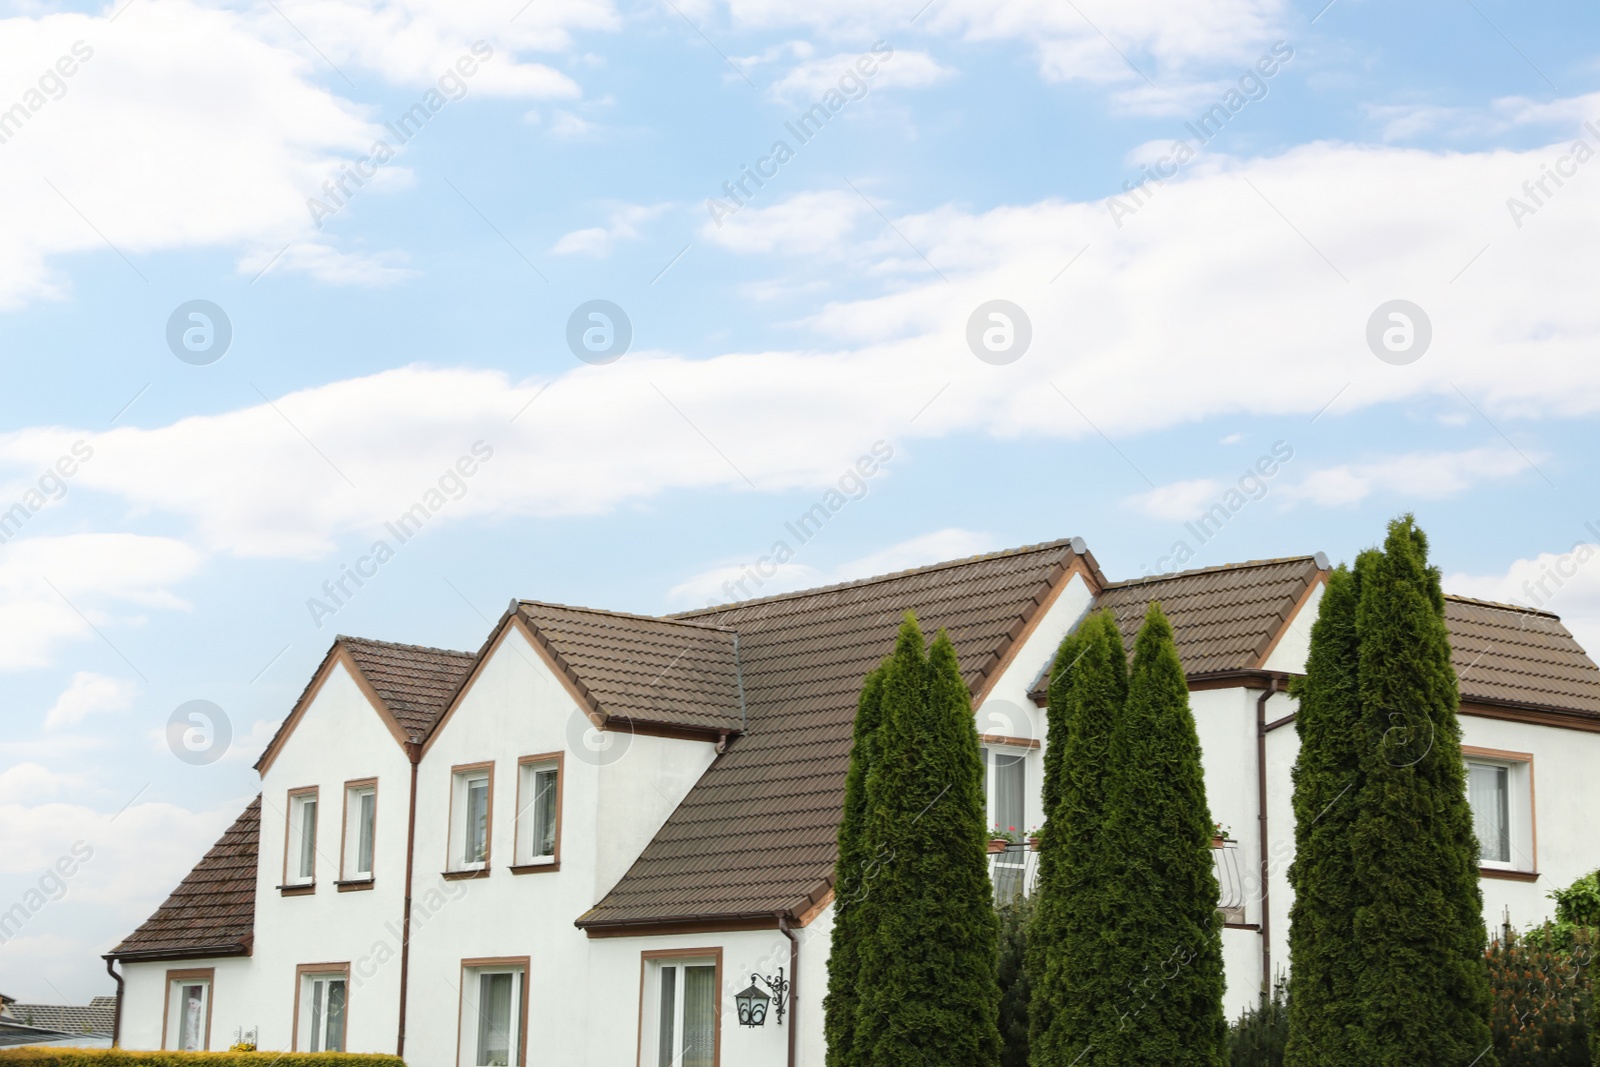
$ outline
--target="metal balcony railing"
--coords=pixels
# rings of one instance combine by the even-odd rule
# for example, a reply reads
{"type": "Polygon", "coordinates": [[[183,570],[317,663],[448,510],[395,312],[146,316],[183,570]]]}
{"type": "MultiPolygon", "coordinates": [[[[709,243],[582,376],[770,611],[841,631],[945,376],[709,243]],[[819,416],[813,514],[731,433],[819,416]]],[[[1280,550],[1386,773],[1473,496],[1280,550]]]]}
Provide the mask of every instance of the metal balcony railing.
{"type": "MultiPolygon", "coordinates": [[[[1003,851],[989,853],[988,862],[995,904],[999,906],[1030,896],[1036,891],[1039,851],[1030,843],[1007,844],[1003,851]]],[[[1235,840],[1225,840],[1212,848],[1213,864],[1219,887],[1218,910],[1223,911],[1225,921],[1244,923],[1247,892],[1235,840]]]]}

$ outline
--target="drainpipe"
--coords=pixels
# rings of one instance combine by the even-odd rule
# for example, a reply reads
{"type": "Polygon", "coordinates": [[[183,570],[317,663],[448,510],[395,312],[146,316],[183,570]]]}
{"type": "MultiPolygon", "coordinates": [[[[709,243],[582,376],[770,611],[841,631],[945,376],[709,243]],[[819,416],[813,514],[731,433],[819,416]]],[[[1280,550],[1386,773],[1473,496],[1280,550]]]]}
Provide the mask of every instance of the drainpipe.
{"type": "Polygon", "coordinates": [[[421,752],[420,740],[414,737],[405,749],[411,764],[404,890],[404,912],[402,920],[402,942],[400,954],[400,977],[398,1007],[397,1057],[403,1057],[405,1047],[409,966],[409,948],[412,906],[413,876],[418,787],[418,775],[421,752]]]}
{"type": "Polygon", "coordinates": [[[1260,933],[1262,941],[1261,959],[1262,973],[1261,985],[1263,1002],[1270,996],[1272,977],[1270,914],[1270,890],[1269,885],[1270,863],[1268,856],[1269,834],[1267,803],[1266,746],[1266,704],[1278,690],[1278,678],[1274,676],[1269,679],[1268,687],[1258,698],[1256,706],[1258,822],[1260,895],[1260,933]]]}
{"type": "Polygon", "coordinates": [[[789,1024],[787,1059],[788,1067],[795,1067],[796,1061],[798,1014],[797,1001],[799,958],[800,943],[791,928],[788,916],[780,913],[778,917],[780,930],[791,942],[790,957],[789,1024]]]}
{"type": "Polygon", "coordinates": [[[120,1048],[120,1024],[122,1015],[124,986],[124,978],[115,971],[115,959],[109,956],[105,958],[107,972],[116,983],[117,989],[114,1013],[112,1048],[120,1048]]]}

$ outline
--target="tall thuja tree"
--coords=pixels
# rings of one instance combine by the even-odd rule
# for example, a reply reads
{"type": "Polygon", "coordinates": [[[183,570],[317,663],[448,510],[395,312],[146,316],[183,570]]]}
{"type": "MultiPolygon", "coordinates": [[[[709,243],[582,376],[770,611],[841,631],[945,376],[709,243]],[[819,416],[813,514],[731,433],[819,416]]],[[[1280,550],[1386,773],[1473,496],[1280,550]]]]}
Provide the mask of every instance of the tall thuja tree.
{"type": "Polygon", "coordinates": [[[1295,725],[1301,746],[1293,773],[1296,852],[1288,877],[1293,891],[1289,936],[1290,966],[1289,1033],[1284,1062],[1287,1067],[1352,1067],[1361,1062],[1352,1045],[1360,1022],[1355,993],[1359,949],[1353,937],[1357,899],[1353,876],[1352,827],[1356,819],[1361,746],[1356,615],[1359,592],[1358,576],[1342,565],[1330,573],[1312,630],[1305,674],[1290,690],[1299,699],[1295,725]]]}
{"type": "Polygon", "coordinates": [[[1112,729],[1107,774],[1108,807],[1104,849],[1116,866],[1102,889],[1112,950],[1105,965],[1114,985],[1106,1005],[1116,1020],[1111,1028],[1096,1030],[1095,1046],[1083,1062],[1118,1067],[1223,1067],[1227,1053],[1227,1027],[1223,1009],[1224,984],[1217,882],[1209,846],[1212,830],[1202,771],[1200,748],[1172,630],[1158,603],[1151,602],[1136,640],[1125,708],[1112,729]]]}
{"type": "Polygon", "coordinates": [[[869,914],[872,928],[862,934],[852,1067],[998,1067],[999,1057],[998,921],[988,874],[982,761],[970,696],[949,637],[941,630],[926,658],[915,616],[908,613],[882,681],[882,723],[868,779],[866,821],[869,847],[883,866],[872,875],[869,914]]]}
{"type": "Polygon", "coordinates": [[[1121,636],[1111,612],[1094,613],[1061,645],[1052,669],[1048,704],[1056,786],[1050,790],[1051,751],[1047,748],[1046,821],[1042,835],[1036,913],[1029,943],[1030,991],[1030,1062],[1036,1067],[1062,1067],[1078,1062],[1097,1031],[1115,1025],[1115,1016],[1107,1016],[1111,995],[1106,936],[1106,889],[1113,864],[1105,849],[1106,774],[1112,730],[1126,700],[1128,680],[1127,656],[1121,636]]]}
{"type": "Polygon", "coordinates": [[[1359,1062],[1387,1067],[1458,1067],[1462,1064],[1492,1065],[1488,983],[1478,858],[1460,745],[1457,680],[1451,664],[1439,570],[1428,563],[1426,537],[1408,514],[1390,523],[1382,555],[1362,562],[1356,624],[1359,643],[1359,698],[1364,741],[1361,751],[1362,777],[1352,838],[1358,901],[1353,936],[1360,951],[1356,1001],[1367,1042],[1359,1062]]]}
{"type": "Polygon", "coordinates": [[[883,667],[867,675],[859,699],[854,725],[851,758],[845,785],[843,814],[838,834],[838,857],[836,862],[834,920],[829,961],[829,986],[823,1003],[828,1067],[852,1067],[855,1024],[858,1009],[859,943],[867,927],[873,865],[866,832],[867,782],[882,718],[883,667]]]}

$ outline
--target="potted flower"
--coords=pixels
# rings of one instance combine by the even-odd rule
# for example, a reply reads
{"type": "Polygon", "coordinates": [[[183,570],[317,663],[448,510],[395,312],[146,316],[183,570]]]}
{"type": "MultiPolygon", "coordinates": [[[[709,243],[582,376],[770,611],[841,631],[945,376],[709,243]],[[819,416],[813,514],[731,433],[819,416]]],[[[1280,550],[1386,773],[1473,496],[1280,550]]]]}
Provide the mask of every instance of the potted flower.
{"type": "Polygon", "coordinates": [[[1009,846],[1019,844],[1022,840],[1014,825],[1003,829],[998,824],[989,832],[988,851],[991,855],[1005,852],[1009,846]]]}
{"type": "Polygon", "coordinates": [[[1215,821],[1213,825],[1211,848],[1218,849],[1226,847],[1228,843],[1233,841],[1230,828],[1219,821],[1215,821]]]}
{"type": "Polygon", "coordinates": [[[1033,851],[1038,851],[1040,844],[1042,828],[1037,825],[1029,831],[1027,840],[1030,847],[1033,851]]]}

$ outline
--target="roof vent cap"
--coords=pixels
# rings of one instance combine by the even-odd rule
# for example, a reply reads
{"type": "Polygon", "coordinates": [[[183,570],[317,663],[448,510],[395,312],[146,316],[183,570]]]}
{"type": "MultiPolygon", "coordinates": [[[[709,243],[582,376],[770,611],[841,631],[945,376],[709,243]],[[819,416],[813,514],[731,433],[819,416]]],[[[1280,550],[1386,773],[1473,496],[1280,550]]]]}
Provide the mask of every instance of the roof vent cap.
{"type": "Polygon", "coordinates": [[[1330,569],[1330,560],[1324,551],[1317,551],[1313,558],[1318,568],[1325,571],[1330,569]]]}

